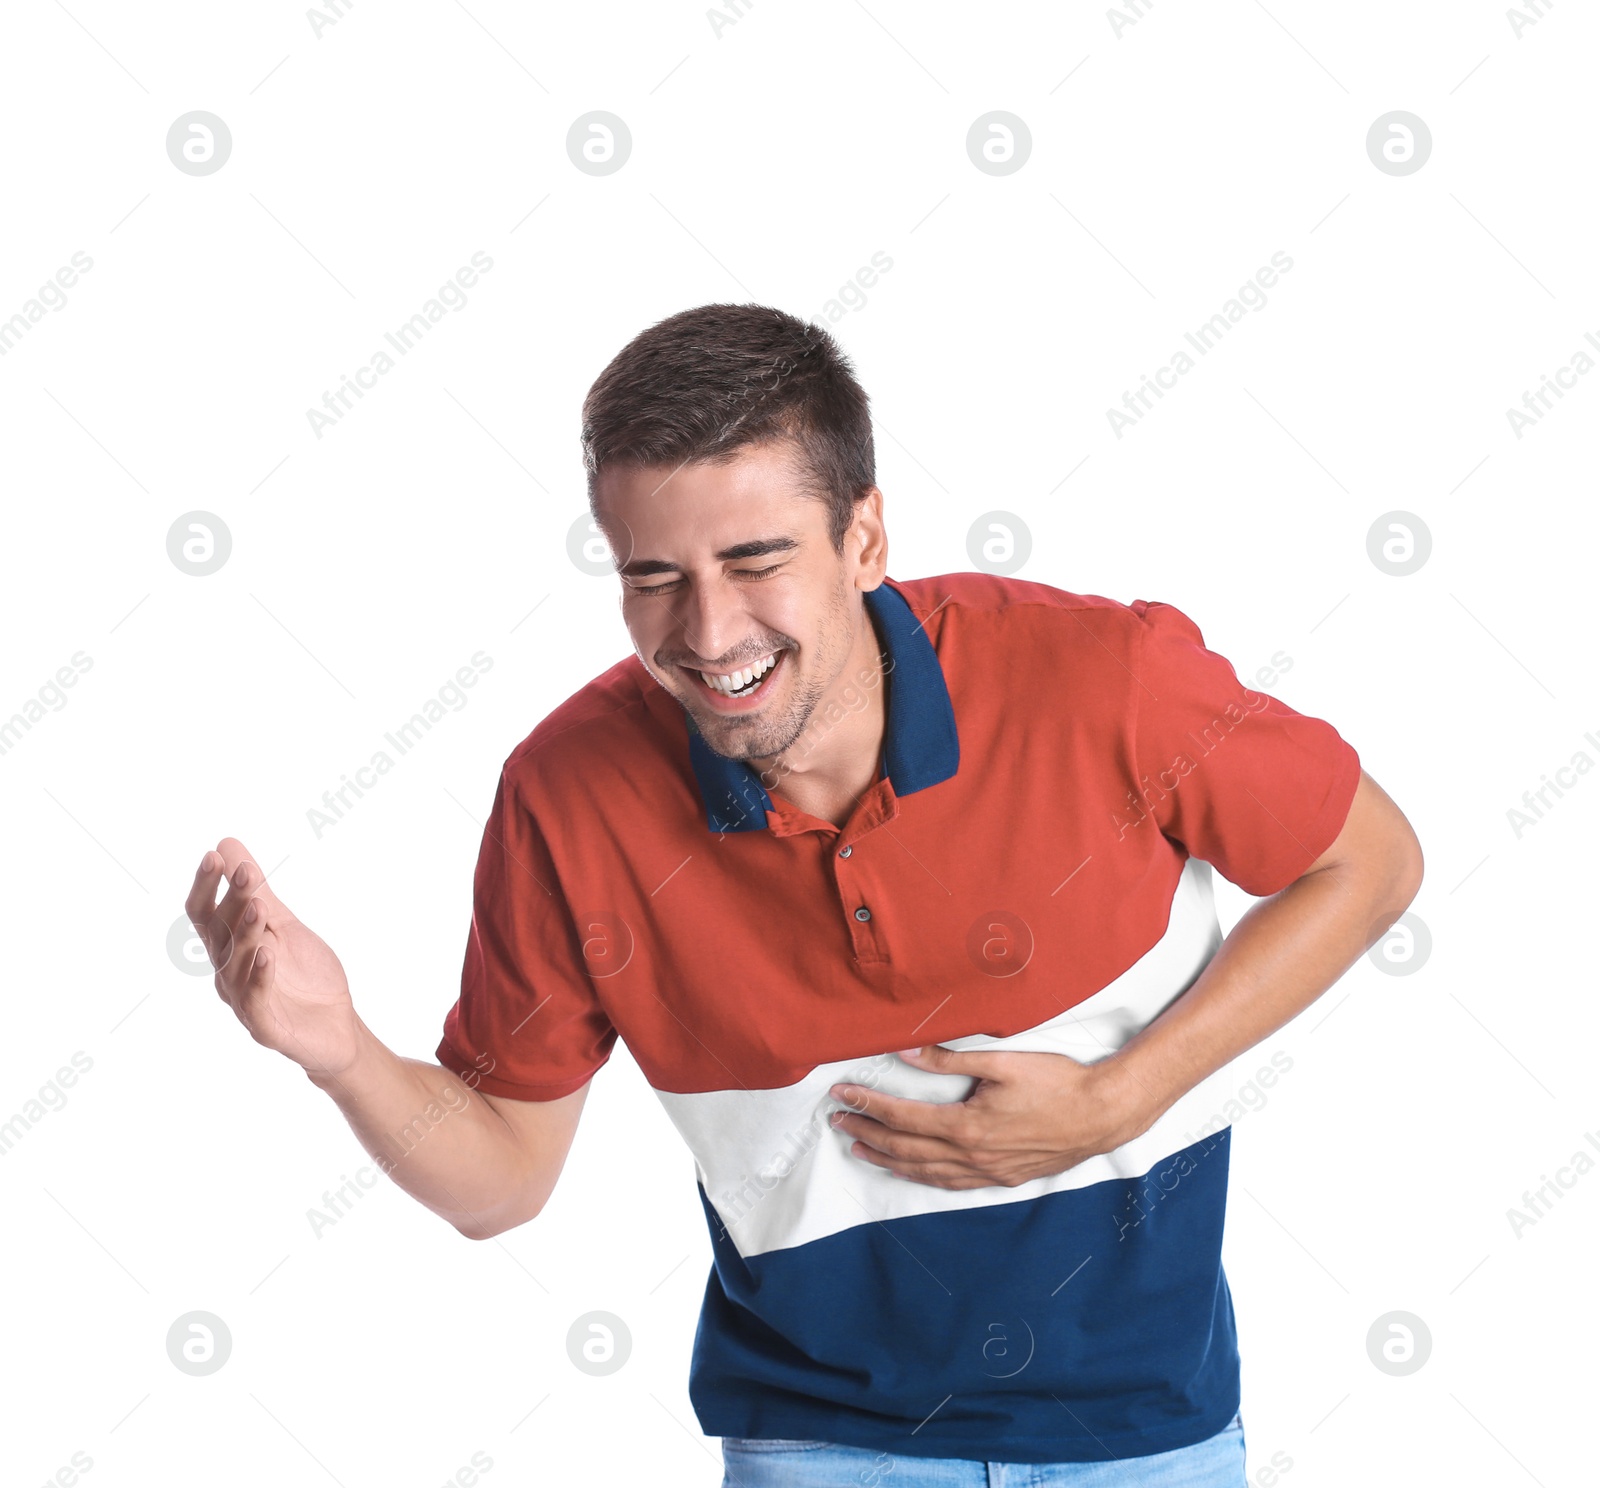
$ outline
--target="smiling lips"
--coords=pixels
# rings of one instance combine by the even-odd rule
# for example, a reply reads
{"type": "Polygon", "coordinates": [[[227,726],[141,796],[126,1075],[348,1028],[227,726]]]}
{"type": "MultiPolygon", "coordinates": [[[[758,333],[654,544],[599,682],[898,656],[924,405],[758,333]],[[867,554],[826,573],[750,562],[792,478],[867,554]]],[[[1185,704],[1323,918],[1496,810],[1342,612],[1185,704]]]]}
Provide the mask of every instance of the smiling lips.
{"type": "Polygon", "coordinates": [[[777,667],[784,653],[781,648],[743,668],[727,674],[714,674],[695,668],[684,668],[701,681],[705,688],[719,698],[742,702],[754,698],[765,690],[765,681],[777,667]]]}
{"type": "Polygon", "coordinates": [[[708,686],[730,695],[747,686],[754,680],[760,678],[774,665],[777,653],[773,652],[744,669],[728,674],[712,674],[701,671],[700,675],[708,686]]]}

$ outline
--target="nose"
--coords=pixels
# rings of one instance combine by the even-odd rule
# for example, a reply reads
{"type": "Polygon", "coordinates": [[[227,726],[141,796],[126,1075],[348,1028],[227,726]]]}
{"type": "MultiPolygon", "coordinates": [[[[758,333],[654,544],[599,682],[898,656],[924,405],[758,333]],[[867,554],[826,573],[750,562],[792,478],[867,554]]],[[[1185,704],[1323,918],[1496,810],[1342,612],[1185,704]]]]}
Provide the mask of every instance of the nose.
{"type": "Polygon", "coordinates": [[[717,579],[706,581],[691,577],[687,582],[675,608],[675,618],[682,632],[685,644],[699,661],[716,662],[742,641],[748,629],[748,619],[743,596],[736,588],[717,579]]]}

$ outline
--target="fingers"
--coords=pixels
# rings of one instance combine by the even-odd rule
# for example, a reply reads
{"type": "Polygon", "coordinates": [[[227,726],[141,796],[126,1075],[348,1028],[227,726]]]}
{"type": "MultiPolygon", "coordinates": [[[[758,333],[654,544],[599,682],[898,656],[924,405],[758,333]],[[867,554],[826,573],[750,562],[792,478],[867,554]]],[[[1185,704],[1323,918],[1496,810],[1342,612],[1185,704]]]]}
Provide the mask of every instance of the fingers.
{"type": "Polygon", "coordinates": [[[895,1130],[931,1136],[957,1137],[966,1121],[967,1114],[963,1101],[935,1102],[893,1096],[861,1086],[845,1084],[830,1088],[829,1095],[853,1111],[895,1130]]]}
{"type": "Polygon", "coordinates": [[[253,993],[263,993],[271,989],[274,974],[276,947],[263,941],[254,948],[250,971],[247,980],[247,991],[253,993]]]}
{"type": "Polygon", "coordinates": [[[852,1145],[852,1156],[886,1171],[895,1177],[936,1187],[958,1189],[992,1186],[1011,1186],[1003,1179],[980,1172],[971,1165],[943,1156],[927,1160],[888,1156],[858,1141],[852,1145]]]}
{"type": "Polygon", "coordinates": [[[264,905],[259,898],[248,897],[238,922],[232,933],[231,953],[225,965],[220,968],[223,975],[243,991],[251,972],[258,948],[262,946],[268,932],[268,924],[264,905]]]}
{"type": "Polygon", "coordinates": [[[232,838],[223,838],[217,850],[223,861],[223,870],[228,880],[228,890],[218,907],[218,911],[231,927],[236,927],[245,905],[251,895],[264,892],[264,877],[242,843],[232,838]]]}
{"type": "Polygon", "coordinates": [[[209,851],[204,854],[185,902],[185,911],[192,924],[204,935],[205,927],[215,909],[215,895],[222,871],[222,859],[219,854],[209,851]]]}
{"type": "Polygon", "coordinates": [[[219,998],[230,1005],[242,1019],[245,1006],[253,994],[271,989],[277,945],[260,900],[251,899],[247,904],[237,932],[230,940],[225,962],[218,970],[214,979],[219,998]]]}
{"type": "Polygon", "coordinates": [[[962,1074],[998,1082],[1015,1073],[1016,1051],[983,1049],[966,1051],[949,1049],[941,1045],[929,1045],[917,1050],[898,1051],[899,1057],[915,1067],[943,1073],[962,1074]]]}
{"type": "Polygon", "coordinates": [[[208,948],[214,966],[220,970],[226,967],[236,953],[233,946],[246,905],[252,898],[261,898],[267,910],[281,910],[281,903],[266,885],[264,876],[242,842],[235,838],[221,839],[216,850],[204,856],[189,903],[198,905],[199,915],[191,907],[190,917],[208,948]],[[219,902],[212,904],[217,884],[225,874],[229,886],[219,902]]]}
{"type": "Polygon", "coordinates": [[[852,1145],[851,1155],[859,1160],[880,1168],[899,1178],[945,1189],[968,1189],[984,1187],[1017,1187],[1033,1174],[1010,1165],[1003,1167],[988,1167],[962,1159],[962,1155],[948,1152],[921,1157],[888,1155],[858,1140],[852,1145]]]}
{"type": "Polygon", "coordinates": [[[966,1155],[963,1149],[941,1137],[911,1134],[895,1130],[876,1121],[856,1114],[844,1113],[833,1118],[834,1127],[857,1139],[851,1148],[853,1155],[867,1157],[883,1166],[897,1167],[903,1162],[942,1162],[959,1161],[966,1155]]]}
{"type": "Polygon", "coordinates": [[[224,861],[220,854],[208,850],[203,856],[185,905],[186,913],[205,947],[213,966],[219,973],[230,964],[233,952],[233,931],[230,919],[216,903],[216,891],[222,877],[224,861]]]}

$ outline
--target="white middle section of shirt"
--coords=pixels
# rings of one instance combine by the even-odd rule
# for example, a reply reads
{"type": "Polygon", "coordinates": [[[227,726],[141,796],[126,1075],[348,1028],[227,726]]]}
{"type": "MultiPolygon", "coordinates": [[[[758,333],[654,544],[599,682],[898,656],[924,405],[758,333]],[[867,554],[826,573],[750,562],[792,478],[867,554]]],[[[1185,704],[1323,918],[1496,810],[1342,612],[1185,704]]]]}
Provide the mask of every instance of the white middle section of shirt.
{"type": "MultiPolygon", "coordinates": [[[[1219,1114],[1232,1092],[1227,1066],[1192,1088],[1138,1138],[1061,1173],[1012,1187],[949,1190],[899,1178],[849,1153],[853,1137],[827,1124],[830,1113],[844,1108],[826,1092],[844,1081],[912,1099],[949,1103],[966,1098],[974,1078],[920,1070],[891,1053],[819,1065],[798,1082],[781,1088],[690,1093],[656,1092],[694,1156],[699,1180],[743,1257],[795,1246],[875,1221],[1021,1201],[1149,1171],[1159,1160],[1228,1125],[1219,1114]]],[[[1066,1012],[1005,1039],[979,1034],[942,1042],[951,1049],[1053,1052],[1090,1065],[1119,1049],[1193,984],[1222,943],[1209,864],[1190,857],[1175,890],[1167,929],[1158,943],[1114,981],[1066,1012]]]]}

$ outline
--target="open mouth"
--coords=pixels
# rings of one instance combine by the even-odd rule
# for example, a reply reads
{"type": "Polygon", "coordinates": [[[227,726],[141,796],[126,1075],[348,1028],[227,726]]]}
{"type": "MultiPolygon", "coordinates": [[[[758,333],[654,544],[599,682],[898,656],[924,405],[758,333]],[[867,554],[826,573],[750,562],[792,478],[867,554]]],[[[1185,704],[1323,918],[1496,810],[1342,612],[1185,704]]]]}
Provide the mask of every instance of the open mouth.
{"type": "Polygon", "coordinates": [[[782,665],[787,650],[781,649],[729,674],[713,674],[694,668],[683,668],[711,697],[724,706],[731,702],[744,704],[751,703],[764,696],[782,665]]]}

